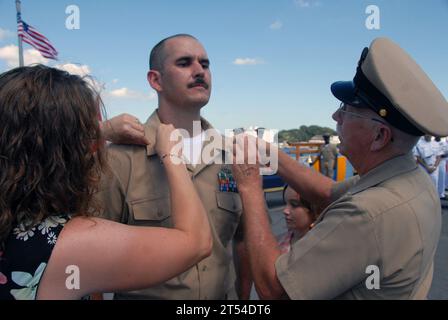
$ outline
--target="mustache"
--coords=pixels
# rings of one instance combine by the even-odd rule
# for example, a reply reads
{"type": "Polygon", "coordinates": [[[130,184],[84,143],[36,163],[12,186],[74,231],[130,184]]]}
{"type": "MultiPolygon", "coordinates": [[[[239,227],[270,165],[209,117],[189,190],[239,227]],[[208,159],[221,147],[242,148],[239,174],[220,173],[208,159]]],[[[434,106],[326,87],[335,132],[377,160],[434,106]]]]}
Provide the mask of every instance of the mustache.
{"type": "Polygon", "coordinates": [[[192,88],[198,85],[202,85],[206,90],[207,88],[208,90],[209,86],[205,81],[205,80],[201,78],[197,78],[194,82],[189,84],[188,87],[188,88],[192,88]]]}

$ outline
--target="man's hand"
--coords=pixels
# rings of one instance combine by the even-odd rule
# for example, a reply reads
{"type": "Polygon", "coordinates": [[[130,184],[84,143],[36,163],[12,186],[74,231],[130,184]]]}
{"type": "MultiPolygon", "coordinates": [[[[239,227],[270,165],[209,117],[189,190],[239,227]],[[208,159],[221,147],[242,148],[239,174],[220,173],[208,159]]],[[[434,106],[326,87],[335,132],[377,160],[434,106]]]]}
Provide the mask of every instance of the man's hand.
{"type": "Polygon", "coordinates": [[[136,117],[128,114],[122,114],[101,123],[101,127],[102,133],[105,139],[114,143],[119,144],[125,144],[148,145],[150,141],[145,137],[144,132],[144,127],[136,117]]]}
{"type": "Polygon", "coordinates": [[[262,179],[260,174],[258,165],[240,164],[233,164],[232,171],[239,191],[242,192],[249,190],[249,191],[255,187],[262,188],[262,179]]]}
{"type": "Polygon", "coordinates": [[[240,137],[234,141],[234,161],[232,169],[234,177],[240,192],[244,192],[246,189],[250,190],[256,187],[262,187],[262,179],[260,173],[260,166],[258,162],[259,159],[257,147],[258,146],[254,145],[255,148],[249,148],[249,139],[256,139],[245,135],[240,137]]]}
{"type": "MultiPolygon", "coordinates": [[[[265,204],[264,193],[262,187],[262,177],[260,173],[260,143],[253,137],[245,135],[243,136],[237,136],[234,143],[234,156],[233,173],[241,198],[243,206],[243,214],[244,240],[250,268],[245,274],[249,276],[246,281],[253,277],[256,289],[260,299],[278,299],[287,295],[277,277],[275,266],[276,261],[281,254],[274,236],[272,233],[265,204]]],[[[240,290],[243,298],[250,296],[250,282],[240,283],[244,286],[239,289],[245,290],[245,293],[240,290]]]]}

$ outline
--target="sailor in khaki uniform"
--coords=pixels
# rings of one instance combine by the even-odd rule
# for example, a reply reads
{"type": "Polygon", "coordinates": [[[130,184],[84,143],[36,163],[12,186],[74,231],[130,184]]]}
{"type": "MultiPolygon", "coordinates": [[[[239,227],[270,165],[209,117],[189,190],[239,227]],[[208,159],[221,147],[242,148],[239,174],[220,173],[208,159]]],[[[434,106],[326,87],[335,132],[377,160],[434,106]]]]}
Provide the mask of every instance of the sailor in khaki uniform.
{"type": "MultiPolygon", "coordinates": [[[[211,255],[184,273],[160,285],[143,290],[115,294],[115,299],[216,299],[237,298],[235,291],[235,273],[233,261],[233,244],[240,253],[243,242],[234,240],[239,240],[237,231],[242,210],[241,201],[232,182],[231,168],[223,164],[225,155],[224,144],[211,143],[208,134],[214,130],[209,123],[200,117],[200,109],[209,101],[211,86],[211,78],[208,59],[204,48],[194,37],[187,35],[177,35],[164,40],[155,47],[151,54],[151,65],[148,80],[159,96],[159,108],[150,117],[144,126],[145,134],[149,141],[147,147],[110,144],[108,158],[111,170],[102,180],[102,191],[96,196],[104,208],[104,217],[131,225],[145,225],[161,227],[172,227],[168,182],[165,172],[154,148],[157,129],[161,122],[171,123],[177,128],[182,128],[192,136],[193,121],[200,123],[200,134],[192,138],[191,145],[199,146],[199,151],[207,150],[211,156],[208,162],[194,161],[197,165],[187,164],[193,183],[208,214],[213,236],[213,247],[211,255]]],[[[160,240],[160,250],[163,250],[163,239],[160,240]]],[[[166,156],[175,157],[174,153],[166,156]]]]}
{"type": "Polygon", "coordinates": [[[438,195],[429,177],[415,162],[411,151],[423,133],[442,136],[448,135],[448,103],[429,78],[406,52],[389,39],[380,38],[373,41],[369,49],[364,49],[353,81],[333,83],[331,91],[343,103],[333,115],[340,140],[340,152],[346,156],[358,172],[359,176],[337,183],[297,163],[285,154],[279,151],[279,173],[289,185],[310,202],[325,208],[310,231],[293,245],[290,252],[282,255],[276,245],[265,216],[260,179],[256,165],[234,165],[234,174],[243,203],[244,215],[245,241],[255,285],[261,298],[322,299],[420,299],[426,297],[432,281],[433,261],[441,230],[441,209],[438,195]]]}
{"type": "Polygon", "coordinates": [[[334,171],[338,155],[338,151],[336,145],[330,143],[330,135],[326,134],[323,137],[325,143],[321,146],[319,158],[320,158],[320,172],[324,175],[332,179],[334,175],[334,171]]]}

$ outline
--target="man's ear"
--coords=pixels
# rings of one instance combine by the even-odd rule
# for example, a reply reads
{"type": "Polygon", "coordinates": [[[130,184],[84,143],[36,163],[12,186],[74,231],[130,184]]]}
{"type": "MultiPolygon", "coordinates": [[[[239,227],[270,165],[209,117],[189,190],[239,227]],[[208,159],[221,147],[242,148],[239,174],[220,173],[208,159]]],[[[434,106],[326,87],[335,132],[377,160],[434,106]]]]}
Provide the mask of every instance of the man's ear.
{"type": "Polygon", "coordinates": [[[153,89],[158,92],[161,92],[162,90],[161,75],[159,71],[154,70],[150,70],[147,74],[147,78],[148,82],[153,89]]]}
{"type": "Polygon", "coordinates": [[[371,145],[371,151],[378,151],[382,149],[391,143],[393,140],[392,130],[388,127],[384,125],[380,125],[380,127],[376,130],[375,137],[375,138],[371,145]]]}

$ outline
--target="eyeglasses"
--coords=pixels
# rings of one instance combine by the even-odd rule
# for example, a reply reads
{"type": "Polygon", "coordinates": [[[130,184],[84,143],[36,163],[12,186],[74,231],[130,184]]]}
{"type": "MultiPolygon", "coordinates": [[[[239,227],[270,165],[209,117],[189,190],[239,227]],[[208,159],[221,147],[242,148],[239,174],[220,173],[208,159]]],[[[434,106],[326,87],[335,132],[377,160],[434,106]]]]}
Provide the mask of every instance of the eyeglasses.
{"type": "Polygon", "coordinates": [[[385,125],[387,125],[387,123],[379,119],[371,117],[356,113],[345,110],[347,109],[347,104],[346,104],[342,102],[336,112],[336,113],[340,113],[343,115],[348,115],[359,118],[375,121],[381,123],[385,125]]]}

